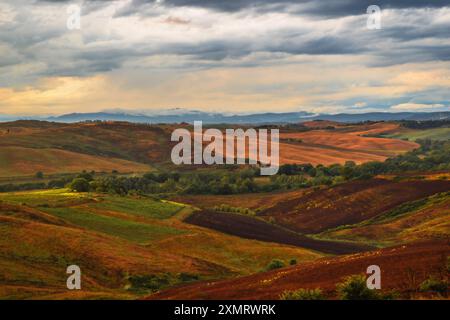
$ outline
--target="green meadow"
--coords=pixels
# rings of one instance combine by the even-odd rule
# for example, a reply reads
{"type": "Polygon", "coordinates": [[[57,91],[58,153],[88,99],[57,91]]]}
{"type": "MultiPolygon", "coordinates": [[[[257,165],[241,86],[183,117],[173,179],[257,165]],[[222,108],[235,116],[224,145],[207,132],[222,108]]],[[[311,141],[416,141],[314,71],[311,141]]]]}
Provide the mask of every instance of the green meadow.
{"type": "Polygon", "coordinates": [[[385,137],[399,139],[407,139],[413,141],[420,139],[443,140],[450,140],[450,128],[434,128],[432,129],[417,130],[409,129],[391,134],[384,135],[385,137]]]}

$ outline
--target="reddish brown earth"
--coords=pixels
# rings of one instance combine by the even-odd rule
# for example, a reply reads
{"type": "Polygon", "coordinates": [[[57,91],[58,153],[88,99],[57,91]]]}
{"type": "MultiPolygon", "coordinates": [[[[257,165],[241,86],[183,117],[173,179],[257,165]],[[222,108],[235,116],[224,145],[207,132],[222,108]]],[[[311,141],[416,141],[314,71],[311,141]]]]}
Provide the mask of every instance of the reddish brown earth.
{"type": "MultiPolygon", "coordinates": [[[[382,123],[358,125],[347,125],[335,126],[336,130],[312,130],[304,132],[286,132],[280,134],[280,163],[305,163],[330,165],[336,163],[343,163],[346,161],[353,161],[359,164],[369,161],[384,161],[387,157],[391,157],[416,148],[419,146],[413,142],[394,139],[374,137],[374,135],[398,130],[399,125],[395,123],[382,123]]],[[[315,123],[310,124],[314,127],[315,123]]]]}
{"type": "Polygon", "coordinates": [[[421,282],[431,275],[445,275],[445,262],[450,253],[450,241],[436,241],[410,244],[346,256],[331,258],[326,258],[291,267],[234,279],[214,282],[203,282],[171,289],[149,296],[148,299],[229,299],[233,300],[246,299],[279,299],[280,294],[287,290],[296,290],[300,288],[320,288],[328,298],[336,298],[335,288],[337,283],[341,281],[346,276],[365,273],[368,266],[377,264],[381,269],[381,283],[383,291],[394,290],[401,294],[402,299],[415,294],[421,282]]]}
{"type": "MultiPolygon", "coordinates": [[[[62,124],[32,121],[18,121],[0,124],[0,147],[19,148],[29,150],[39,149],[60,150],[87,155],[119,159],[148,164],[171,165],[170,156],[171,149],[177,143],[169,141],[173,130],[179,127],[193,129],[185,124],[175,125],[152,125],[117,122],[62,124]]],[[[417,143],[395,139],[369,137],[364,135],[394,130],[398,125],[390,123],[378,123],[367,125],[348,125],[336,126],[336,130],[326,130],[316,129],[298,132],[285,132],[280,134],[280,164],[293,163],[307,163],[328,165],[338,163],[342,164],[348,161],[353,161],[359,164],[369,161],[383,161],[388,157],[394,156],[418,147],[417,143]]],[[[41,168],[33,169],[49,172],[53,166],[49,165],[46,169],[45,164],[41,168]]],[[[67,172],[64,167],[58,171],[67,172]]],[[[60,162],[64,165],[64,157],[60,162]]],[[[313,126],[318,124],[309,123],[313,126]]]]}
{"type": "Polygon", "coordinates": [[[186,218],[184,222],[216,230],[225,233],[249,239],[286,244],[331,254],[345,254],[370,250],[371,246],[341,242],[325,241],[312,239],[281,227],[271,224],[260,219],[243,215],[230,213],[209,211],[205,210],[194,213],[186,218]]]}
{"type": "Polygon", "coordinates": [[[313,191],[297,198],[281,202],[265,210],[261,214],[268,218],[275,219],[276,223],[298,232],[305,233],[317,233],[343,225],[354,224],[374,217],[394,208],[402,203],[417,200],[433,194],[450,190],[450,181],[442,180],[422,180],[395,182],[391,180],[373,179],[361,181],[353,181],[330,188],[313,191]]]}
{"type": "Polygon", "coordinates": [[[0,147],[49,148],[60,149],[78,153],[129,160],[143,163],[167,161],[170,156],[170,146],[175,144],[170,142],[170,134],[177,127],[173,125],[151,125],[120,122],[80,123],[67,124],[31,121],[18,121],[0,124],[0,147]],[[10,130],[7,134],[5,130],[10,130]]]}

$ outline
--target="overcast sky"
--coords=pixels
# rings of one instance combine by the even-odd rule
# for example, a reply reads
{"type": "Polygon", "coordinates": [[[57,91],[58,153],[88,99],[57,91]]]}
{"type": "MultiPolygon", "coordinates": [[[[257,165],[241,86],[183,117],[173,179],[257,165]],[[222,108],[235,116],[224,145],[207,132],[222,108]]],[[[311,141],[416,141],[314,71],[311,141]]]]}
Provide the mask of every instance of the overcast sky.
{"type": "Polygon", "coordinates": [[[223,112],[275,112],[299,110],[324,113],[380,111],[431,111],[450,110],[450,1],[399,0],[395,1],[337,0],[332,1],[304,0],[245,0],[165,0],[84,1],[0,0],[0,114],[59,114],[71,112],[88,112],[112,109],[135,110],[181,108],[223,112]],[[367,7],[374,4],[381,8],[381,29],[367,29],[367,7]],[[67,29],[68,6],[78,4],[81,9],[81,29],[67,29]]]}

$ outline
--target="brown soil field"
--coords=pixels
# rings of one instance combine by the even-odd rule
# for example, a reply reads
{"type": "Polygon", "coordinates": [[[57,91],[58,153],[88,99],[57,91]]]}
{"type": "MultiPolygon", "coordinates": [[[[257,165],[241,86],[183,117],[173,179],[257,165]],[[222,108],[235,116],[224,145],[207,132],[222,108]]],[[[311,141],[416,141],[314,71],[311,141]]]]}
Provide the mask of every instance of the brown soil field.
{"type": "Polygon", "coordinates": [[[335,288],[337,283],[347,276],[355,274],[365,274],[367,267],[371,265],[378,265],[381,269],[381,283],[383,292],[393,290],[401,294],[401,298],[410,298],[417,295],[418,287],[422,281],[432,274],[441,274],[446,273],[445,262],[450,252],[450,244],[449,240],[416,243],[356,254],[352,255],[321,259],[313,262],[230,280],[199,283],[166,290],[150,296],[146,299],[210,299],[214,300],[227,299],[233,300],[246,299],[278,299],[285,290],[296,290],[300,288],[311,289],[320,288],[328,298],[336,298],[335,288]]]}
{"type": "Polygon", "coordinates": [[[284,143],[280,143],[281,163],[304,163],[309,162],[313,164],[324,164],[343,163],[346,161],[354,161],[359,164],[360,163],[370,161],[382,161],[390,157],[412,150],[418,147],[416,143],[407,141],[385,138],[365,137],[360,134],[366,134],[379,129],[354,128],[354,131],[346,132],[342,132],[338,130],[314,130],[305,132],[293,133],[280,133],[280,139],[285,139],[298,140],[303,142],[285,146],[284,143]],[[314,154],[317,158],[314,163],[314,154]]]}
{"type": "Polygon", "coordinates": [[[405,202],[417,200],[433,194],[450,190],[450,181],[442,180],[423,180],[395,182],[391,180],[372,179],[363,181],[354,181],[328,188],[312,191],[295,199],[287,200],[263,211],[261,215],[275,219],[276,223],[295,231],[303,233],[318,233],[339,226],[353,224],[372,218],[405,202]]]}
{"type": "Polygon", "coordinates": [[[25,121],[0,124],[0,131],[11,130],[8,134],[0,134],[0,147],[9,146],[18,146],[32,148],[53,148],[91,155],[113,157],[145,163],[153,161],[160,162],[170,157],[170,149],[168,145],[170,141],[170,134],[175,127],[170,125],[155,125],[137,124],[122,122],[80,123],[67,124],[40,122],[31,124],[25,121]]]}
{"type": "MultiPolygon", "coordinates": [[[[335,130],[322,130],[322,129],[298,132],[280,132],[279,153],[279,164],[286,164],[296,163],[300,164],[305,163],[329,165],[338,163],[343,164],[347,161],[353,161],[358,164],[370,161],[383,161],[387,158],[412,150],[420,146],[414,142],[396,139],[372,137],[363,136],[369,134],[377,134],[397,130],[399,124],[391,123],[377,123],[368,125],[344,125],[340,126],[335,130]]],[[[247,148],[246,153],[246,158],[255,158],[255,155],[249,155],[247,148]]],[[[221,153],[226,154],[225,150],[221,153]]]]}
{"type": "Polygon", "coordinates": [[[350,129],[349,133],[356,135],[362,136],[367,135],[375,135],[395,132],[396,131],[402,130],[402,129],[399,124],[395,123],[384,122],[381,122],[372,124],[364,125],[366,124],[360,125],[358,125],[347,127],[347,131],[350,127],[350,129]]]}
{"type": "Polygon", "coordinates": [[[371,246],[341,242],[325,241],[312,239],[294,232],[285,229],[256,218],[243,215],[230,213],[209,211],[203,211],[195,212],[184,220],[184,222],[208,228],[229,234],[244,238],[290,245],[330,254],[345,254],[370,250],[371,246]]]}
{"type": "Polygon", "coordinates": [[[93,170],[97,172],[109,172],[116,170],[123,173],[148,172],[152,168],[148,165],[131,161],[116,158],[96,156],[50,148],[45,148],[37,149],[9,146],[7,147],[0,147],[0,177],[32,176],[39,171],[45,172],[47,174],[80,172],[84,170],[90,171],[93,170]]]}
{"type": "MultiPolygon", "coordinates": [[[[116,158],[140,163],[170,165],[170,153],[172,148],[176,143],[170,141],[171,134],[174,129],[180,127],[192,128],[185,125],[150,125],[119,122],[87,123],[63,124],[32,121],[19,121],[0,124],[0,148],[9,147],[15,147],[39,149],[56,149],[96,156],[116,158]]],[[[306,163],[327,165],[349,161],[354,161],[358,164],[369,161],[382,161],[389,157],[414,149],[419,145],[413,142],[384,138],[366,137],[360,136],[394,130],[398,125],[390,123],[378,123],[369,125],[340,126],[335,130],[313,130],[305,132],[280,133],[280,164],[293,163],[306,163]]]]}
{"type": "MultiPolygon", "coordinates": [[[[331,144],[335,136],[333,135],[328,135],[318,134],[318,135],[307,140],[314,141],[318,137],[327,141],[328,144],[314,142],[303,142],[299,144],[287,143],[279,142],[280,153],[279,160],[280,165],[287,164],[302,164],[309,163],[315,166],[319,164],[325,165],[338,164],[343,164],[347,161],[353,161],[357,164],[372,161],[383,161],[392,154],[381,154],[376,152],[368,152],[350,148],[335,147],[331,144]]],[[[304,135],[300,138],[300,133],[296,133],[284,138],[304,139],[304,135]]],[[[346,143],[351,146],[353,145],[352,139],[345,138],[346,143]]]]}

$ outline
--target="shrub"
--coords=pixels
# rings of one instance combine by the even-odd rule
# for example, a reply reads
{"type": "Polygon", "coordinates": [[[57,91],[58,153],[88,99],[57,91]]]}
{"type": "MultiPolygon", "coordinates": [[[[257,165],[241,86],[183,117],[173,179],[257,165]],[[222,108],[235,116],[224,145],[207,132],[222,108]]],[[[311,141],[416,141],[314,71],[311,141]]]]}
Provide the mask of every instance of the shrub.
{"type": "Polygon", "coordinates": [[[86,179],[82,178],[75,178],[70,184],[70,189],[77,192],[85,192],[89,191],[89,187],[90,187],[89,183],[86,179]]]}
{"type": "Polygon", "coordinates": [[[90,173],[86,173],[88,172],[84,171],[78,175],[77,178],[83,178],[87,180],[89,182],[93,180],[93,175],[90,173]]]}
{"type": "Polygon", "coordinates": [[[35,176],[35,177],[39,179],[43,179],[44,177],[44,176],[43,172],[40,171],[36,173],[35,176]]]}
{"type": "Polygon", "coordinates": [[[311,289],[313,290],[305,289],[298,289],[300,290],[290,291],[285,291],[280,295],[280,299],[283,300],[325,300],[325,298],[322,293],[323,292],[319,289],[311,289]]]}
{"type": "Polygon", "coordinates": [[[337,285],[337,289],[339,298],[343,300],[375,300],[381,298],[377,292],[368,288],[366,283],[366,279],[364,275],[353,275],[343,279],[345,280],[337,285]]]}
{"type": "Polygon", "coordinates": [[[278,259],[274,259],[267,265],[266,269],[267,271],[276,269],[283,268],[285,266],[284,262],[278,259]]]}
{"type": "Polygon", "coordinates": [[[195,274],[191,274],[182,272],[183,273],[180,273],[178,277],[180,281],[184,282],[188,282],[197,281],[199,278],[199,276],[195,274]]]}
{"type": "Polygon", "coordinates": [[[154,275],[133,275],[128,278],[131,285],[131,290],[140,291],[149,291],[154,292],[159,290],[165,287],[169,284],[169,279],[164,275],[160,276],[154,275]]]}
{"type": "Polygon", "coordinates": [[[446,294],[448,290],[448,283],[445,281],[437,278],[433,276],[431,276],[423,282],[420,286],[420,291],[425,292],[433,292],[441,294],[446,294]]]}
{"type": "Polygon", "coordinates": [[[68,182],[63,179],[56,179],[48,182],[47,187],[50,188],[63,188],[67,183],[68,182]]]}
{"type": "Polygon", "coordinates": [[[297,263],[297,260],[295,259],[291,259],[289,263],[291,266],[294,265],[298,264],[297,263]]]}

